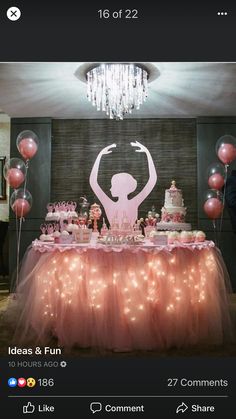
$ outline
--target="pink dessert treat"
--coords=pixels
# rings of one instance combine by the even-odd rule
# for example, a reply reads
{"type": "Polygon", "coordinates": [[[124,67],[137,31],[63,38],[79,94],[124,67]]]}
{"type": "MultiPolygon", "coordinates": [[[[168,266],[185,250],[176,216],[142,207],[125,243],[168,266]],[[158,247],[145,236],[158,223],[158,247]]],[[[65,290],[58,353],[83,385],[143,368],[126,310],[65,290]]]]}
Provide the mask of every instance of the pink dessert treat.
{"type": "Polygon", "coordinates": [[[146,238],[147,237],[148,238],[152,236],[152,232],[156,232],[156,230],[155,226],[148,225],[148,227],[147,225],[144,229],[146,238]]]}
{"type": "Polygon", "coordinates": [[[197,240],[196,239],[196,235],[198,232],[198,230],[193,230],[192,233],[193,241],[197,240]]]}
{"type": "Polygon", "coordinates": [[[89,212],[90,218],[90,219],[94,221],[93,227],[93,231],[96,232],[98,232],[97,222],[100,218],[102,214],[102,212],[100,207],[101,206],[95,203],[91,205],[90,210],[90,214],[89,212]]]}
{"type": "Polygon", "coordinates": [[[52,235],[54,231],[54,225],[52,224],[48,224],[47,227],[47,233],[48,235],[52,235]]]}
{"type": "Polygon", "coordinates": [[[202,242],[205,241],[206,237],[205,233],[202,231],[198,231],[196,234],[196,238],[194,239],[198,242],[202,242]]]}
{"type": "Polygon", "coordinates": [[[47,234],[44,241],[49,242],[54,242],[54,237],[51,235],[47,234]]]}
{"type": "Polygon", "coordinates": [[[157,224],[158,230],[164,229],[175,230],[191,230],[191,225],[185,222],[186,210],[188,209],[184,205],[183,195],[182,194],[182,190],[177,188],[174,179],[171,183],[170,188],[165,190],[165,198],[164,205],[161,211],[161,221],[157,224]]]}
{"type": "Polygon", "coordinates": [[[89,229],[85,226],[86,227],[79,228],[75,233],[75,241],[78,243],[89,243],[91,239],[92,231],[93,230],[89,229]]]}
{"type": "Polygon", "coordinates": [[[168,243],[168,236],[166,232],[162,232],[152,231],[149,237],[151,242],[157,245],[167,245],[168,243]]]}
{"type": "Polygon", "coordinates": [[[59,231],[55,231],[53,234],[54,239],[55,243],[59,243],[60,242],[60,238],[61,234],[59,231]]]}
{"type": "Polygon", "coordinates": [[[68,218],[68,214],[66,204],[64,201],[59,203],[59,208],[60,218],[62,219],[66,219],[68,218]]]}
{"type": "Polygon", "coordinates": [[[105,222],[105,220],[103,217],[103,223],[100,234],[102,235],[100,236],[106,236],[108,232],[108,230],[107,226],[105,222]]]}
{"type": "Polygon", "coordinates": [[[47,206],[47,210],[48,212],[46,216],[46,220],[48,221],[52,221],[53,219],[53,208],[54,208],[53,204],[49,203],[47,206]]]}
{"type": "Polygon", "coordinates": [[[75,210],[76,208],[76,203],[74,202],[67,202],[63,201],[61,202],[57,202],[53,204],[49,203],[47,207],[48,212],[46,216],[46,221],[58,221],[68,220],[69,224],[72,220],[73,219],[78,218],[78,215],[75,210]]]}
{"type": "Polygon", "coordinates": [[[55,221],[59,221],[60,219],[60,215],[59,206],[56,202],[54,205],[54,219],[55,221]]]}
{"type": "Polygon", "coordinates": [[[192,235],[191,232],[186,231],[182,231],[179,236],[179,239],[181,243],[191,243],[192,239],[192,235]]]}
{"type": "Polygon", "coordinates": [[[176,243],[179,239],[179,233],[176,231],[170,231],[172,232],[168,232],[168,244],[172,244],[176,243]]]}
{"type": "Polygon", "coordinates": [[[77,205],[76,202],[71,202],[70,205],[70,214],[72,218],[78,218],[78,213],[77,215],[76,209],[77,205]]]}
{"type": "Polygon", "coordinates": [[[71,234],[74,230],[74,224],[70,223],[69,225],[68,223],[66,230],[68,231],[66,232],[71,232],[71,234]]]}
{"type": "Polygon", "coordinates": [[[63,231],[62,232],[59,239],[60,243],[64,244],[68,244],[72,243],[73,239],[72,235],[71,235],[65,230],[63,231]]]}

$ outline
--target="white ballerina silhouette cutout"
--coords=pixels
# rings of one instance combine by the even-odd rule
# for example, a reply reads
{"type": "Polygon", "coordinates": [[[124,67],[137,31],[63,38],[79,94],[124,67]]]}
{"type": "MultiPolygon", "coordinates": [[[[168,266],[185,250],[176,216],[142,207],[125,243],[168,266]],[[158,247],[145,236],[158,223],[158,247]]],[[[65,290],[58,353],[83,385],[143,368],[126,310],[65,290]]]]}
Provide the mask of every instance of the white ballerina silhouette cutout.
{"type": "Polygon", "coordinates": [[[137,187],[137,182],[131,174],[127,173],[118,173],[114,175],[111,180],[111,195],[114,197],[118,197],[118,201],[113,201],[101,188],[98,183],[98,174],[100,162],[103,155],[112,153],[112,148],[116,147],[115,143],[108,146],[101,150],[96,159],[90,174],[90,183],[91,187],[103,206],[110,224],[111,225],[115,217],[120,226],[124,215],[125,214],[131,225],[134,225],[138,217],[138,207],[150,193],[155,185],[157,180],[156,170],[149,150],[143,145],[137,141],[129,143],[134,147],[139,147],[134,151],[138,152],[142,152],[146,153],[148,164],[149,174],[149,178],[145,186],[135,197],[128,199],[128,195],[133,192],[134,192],[137,187]]]}

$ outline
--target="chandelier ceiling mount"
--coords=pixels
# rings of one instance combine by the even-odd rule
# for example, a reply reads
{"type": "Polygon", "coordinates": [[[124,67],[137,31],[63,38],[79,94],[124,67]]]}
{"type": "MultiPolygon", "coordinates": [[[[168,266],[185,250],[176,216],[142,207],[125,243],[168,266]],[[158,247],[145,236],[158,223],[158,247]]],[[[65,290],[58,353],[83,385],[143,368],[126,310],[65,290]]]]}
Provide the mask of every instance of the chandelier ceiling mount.
{"type": "Polygon", "coordinates": [[[157,68],[153,73],[150,63],[147,68],[147,65],[140,63],[93,63],[85,65],[83,65],[75,73],[76,77],[87,82],[87,98],[98,111],[103,111],[111,119],[122,120],[126,114],[131,114],[134,108],[135,109],[139,110],[141,105],[145,102],[148,94],[148,83],[159,75],[157,68]]]}

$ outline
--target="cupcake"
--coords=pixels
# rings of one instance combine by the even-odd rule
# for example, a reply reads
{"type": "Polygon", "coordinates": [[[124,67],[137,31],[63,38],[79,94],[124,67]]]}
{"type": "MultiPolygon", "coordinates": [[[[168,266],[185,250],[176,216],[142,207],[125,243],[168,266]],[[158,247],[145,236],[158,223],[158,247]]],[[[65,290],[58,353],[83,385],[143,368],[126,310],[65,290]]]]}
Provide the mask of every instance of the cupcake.
{"type": "Polygon", "coordinates": [[[73,237],[74,236],[70,235],[68,231],[65,230],[63,231],[62,232],[59,239],[60,243],[68,244],[72,243],[73,237]]]}
{"type": "Polygon", "coordinates": [[[187,231],[182,231],[179,236],[179,239],[181,243],[190,243],[192,240],[192,233],[187,231]]]}
{"type": "Polygon", "coordinates": [[[192,231],[189,231],[188,233],[189,237],[189,241],[192,242],[196,241],[195,240],[195,236],[192,231]]]}
{"type": "Polygon", "coordinates": [[[53,234],[54,239],[55,243],[59,243],[60,242],[60,238],[61,234],[59,231],[55,231],[53,234]]]}
{"type": "Polygon", "coordinates": [[[68,219],[68,212],[66,211],[61,211],[60,214],[60,218],[62,219],[66,219],[64,220],[68,219]]]}
{"type": "Polygon", "coordinates": [[[55,211],[53,214],[53,220],[58,221],[60,220],[60,212],[59,211],[55,211]]]}
{"type": "Polygon", "coordinates": [[[172,232],[168,232],[168,244],[172,244],[179,240],[179,233],[176,231],[170,231],[172,232]]]}
{"type": "Polygon", "coordinates": [[[198,232],[198,230],[194,230],[193,232],[192,230],[193,241],[197,240],[196,239],[196,235],[198,232]]]}
{"type": "Polygon", "coordinates": [[[54,237],[53,236],[48,234],[48,236],[47,234],[44,241],[49,242],[54,242],[54,237]]]}
{"type": "Polygon", "coordinates": [[[53,212],[48,212],[46,216],[46,221],[51,221],[55,218],[52,217],[54,216],[53,212]]]}
{"type": "Polygon", "coordinates": [[[196,236],[195,241],[197,242],[201,242],[205,241],[206,237],[205,233],[202,231],[198,231],[196,234],[196,236]]]}
{"type": "Polygon", "coordinates": [[[74,224],[70,223],[71,224],[68,224],[67,228],[67,232],[73,232],[74,228],[74,224]]]}
{"type": "Polygon", "coordinates": [[[78,215],[76,211],[71,211],[70,214],[71,217],[74,218],[78,218],[78,215]]]}

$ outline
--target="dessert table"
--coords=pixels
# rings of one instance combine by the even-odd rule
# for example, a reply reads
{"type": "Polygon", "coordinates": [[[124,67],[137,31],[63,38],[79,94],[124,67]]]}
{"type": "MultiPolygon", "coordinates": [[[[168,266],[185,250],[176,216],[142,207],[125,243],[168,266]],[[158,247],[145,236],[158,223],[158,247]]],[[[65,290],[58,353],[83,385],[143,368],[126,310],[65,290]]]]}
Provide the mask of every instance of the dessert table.
{"type": "Polygon", "coordinates": [[[20,324],[23,336],[30,335],[33,329],[39,342],[45,343],[52,336],[57,337],[59,345],[67,347],[71,346],[104,348],[125,351],[141,349],[145,350],[162,349],[203,343],[220,344],[232,335],[232,327],[229,314],[227,293],[230,289],[229,278],[220,252],[211,241],[196,243],[155,246],[147,240],[142,245],[119,245],[115,246],[100,244],[93,238],[89,244],[56,244],[34,241],[25,254],[20,271],[20,280],[17,292],[22,305],[20,324]]]}

